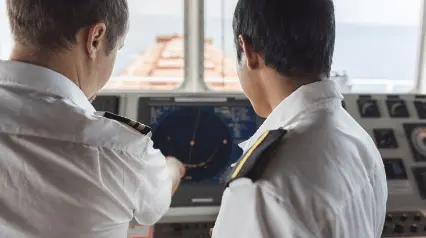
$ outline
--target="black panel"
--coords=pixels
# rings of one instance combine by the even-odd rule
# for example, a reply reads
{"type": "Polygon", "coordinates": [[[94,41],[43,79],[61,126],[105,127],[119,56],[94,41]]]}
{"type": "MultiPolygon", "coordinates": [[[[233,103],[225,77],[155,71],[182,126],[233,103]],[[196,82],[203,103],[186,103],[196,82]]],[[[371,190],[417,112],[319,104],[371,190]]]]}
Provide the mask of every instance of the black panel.
{"type": "Polygon", "coordinates": [[[119,114],[119,110],[120,98],[117,96],[98,96],[92,103],[96,110],[99,111],[105,111],[110,112],[115,114],[119,114]]]}
{"type": "Polygon", "coordinates": [[[407,179],[407,175],[405,167],[403,162],[402,159],[390,159],[384,158],[383,161],[385,166],[386,176],[388,180],[403,180],[407,179]]]}
{"type": "Polygon", "coordinates": [[[426,102],[420,101],[414,101],[414,104],[419,118],[422,119],[426,119],[426,102]]]}
{"type": "Polygon", "coordinates": [[[183,183],[176,192],[173,198],[171,206],[174,207],[196,207],[203,206],[201,207],[210,206],[220,206],[222,197],[225,187],[223,184],[208,184],[204,183],[200,184],[189,184],[183,183]]]}
{"type": "Polygon", "coordinates": [[[197,223],[181,223],[163,224],[159,224],[155,225],[154,230],[154,238],[210,238],[210,229],[214,227],[214,223],[210,222],[201,222],[197,223]]]}
{"type": "Polygon", "coordinates": [[[386,102],[390,116],[394,118],[407,118],[410,116],[407,107],[406,102],[403,100],[395,100],[391,99],[393,100],[387,100],[386,102]]]}
{"type": "Polygon", "coordinates": [[[390,99],[398,99],[401,97],[398,95],[387,95],[387,98],[390,99]]]}
{"type": "Polygon", "coordinates": [[[398,145],[393,129],[374,129],[373,131],[377,147],[381,149],[387,149],[398,148],[398,145]]]}
{"type": "Polygon", "coordinates": [[[361,117],[366,118],[380,118],[381,116],[381,114],[376,100],[371,99],[367,98],[359,98],[357,102],[358,102],[359,114],[360,112],[361,117]]]}
{"type": "Polygon", "coordinates": [[[418,188],[420,194],[422,198],[422,199],[426,200],[426,167],[418,167],[412,169],[418,188]]]}

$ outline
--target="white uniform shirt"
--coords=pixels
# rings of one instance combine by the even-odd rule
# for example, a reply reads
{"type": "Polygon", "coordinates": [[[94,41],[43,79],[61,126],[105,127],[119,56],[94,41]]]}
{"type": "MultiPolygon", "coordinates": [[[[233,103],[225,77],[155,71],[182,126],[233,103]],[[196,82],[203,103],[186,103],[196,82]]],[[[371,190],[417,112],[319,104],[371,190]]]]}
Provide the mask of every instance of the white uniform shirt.
{"type": "Polygon", "coordinates": [[[0,64],[0,227],[0,238],[25,238],[29,237],[52,238],[62,237],[79,238],[126,238],[130,220],[134,217],[141,223],[149,225],[158,221],[168,209],[171,201],[171,188],[172,184],[163,155],[152,147],[153,143],[150,138],[127,126],[118,122],[94,115],[95,110],[81,90],[70,80],[59,74],[48,69],[28,64],[2,60],[0,64]]]}
{"type": "Polygon", "coordinates": [[[294,238],[377,238],[381,236],[386,209],[387,195],[386,175],[381,157],[372,139],[365,131],[342,107],[342,97],[335,82],[327,80],[303,86],[283,101],[273,112],[250,140],[241,145],[246,152],[265,131],[283,128],[288,131],[278,148],[271,152],[273,156],[261,179],[255,182],[245,178],[238,179],[231,183],[224,193],[221,208],[213,232],[213,238],[294,238]]]}

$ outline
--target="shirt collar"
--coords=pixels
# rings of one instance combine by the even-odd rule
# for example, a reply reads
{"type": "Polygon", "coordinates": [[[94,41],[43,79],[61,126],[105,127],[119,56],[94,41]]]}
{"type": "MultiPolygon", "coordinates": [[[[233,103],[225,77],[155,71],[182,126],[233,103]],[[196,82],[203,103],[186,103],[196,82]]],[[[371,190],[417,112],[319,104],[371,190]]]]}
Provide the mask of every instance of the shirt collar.
{"type": "Polygon", "coordinates": [[[5,85],[18,87],[22,87],[36,91],[50,94],[58,96],[62,98],[67,99],[74,103],[77,106],[87,111],[94,112],[95,110],[84,93],[74,82],[62,75],[50,69],[26,63],[15,61],[0,61],[0,85],[5,85]]]}
{"type": "Polygon", "coordinates": [[[261,135],[267,131],[286,127],[288,125],[294,120],[311,109],[314,109],[316,104],[332,99],[343,100],[343,95],[341,94],[337,83],[331,80],[325,80],[302,86],[281,102],[272,112],[252,137],[248,140],[238,145],[246,152],[256,141],[261,135]]]}

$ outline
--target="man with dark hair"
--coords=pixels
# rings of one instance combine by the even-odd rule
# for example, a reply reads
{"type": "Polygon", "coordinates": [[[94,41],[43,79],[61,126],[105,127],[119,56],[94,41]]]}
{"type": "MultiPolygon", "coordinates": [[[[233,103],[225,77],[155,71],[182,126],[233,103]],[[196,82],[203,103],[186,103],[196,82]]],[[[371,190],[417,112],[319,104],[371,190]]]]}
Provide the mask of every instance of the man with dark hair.
{"type": "Polygon", "coordinates": [[[235,11],[233,25],[237,49],[239,78],[243,89],[258,114],[266,119],[254,136],[242,145],[244,154],[233,169],[223,196],[222,205],[212,234],[213,238],[286,238],[290,237],[311,238],[377,238],[381,236],[387,202],[387,188],[384,166],[380,155],[372,139],[342,107],[342,96],[336,83],[328,79],[332,62],[335,34],[334,6],[332,0],[239,0],[235,11]]]}
{"type": "Polygon", "coordinates": [[[139,123],[107,112],[96,112],[90,102],[107,82],[111,74],[117,52],[123,45],[128,26],[128,9],[127,0],[7,0],[7,7],[14,43],[10,60],[0,62],[0,182],[0,237],[24,238],[29,237],[111,238],[126,237],[130,221],[134,218],[141,224],[150,225],[158,221],[169,208],[172,194],[176,189],[185,170],[182,164],[174,158],[166,158],[157,150],[153,149],[150,128],[139,123]]]}

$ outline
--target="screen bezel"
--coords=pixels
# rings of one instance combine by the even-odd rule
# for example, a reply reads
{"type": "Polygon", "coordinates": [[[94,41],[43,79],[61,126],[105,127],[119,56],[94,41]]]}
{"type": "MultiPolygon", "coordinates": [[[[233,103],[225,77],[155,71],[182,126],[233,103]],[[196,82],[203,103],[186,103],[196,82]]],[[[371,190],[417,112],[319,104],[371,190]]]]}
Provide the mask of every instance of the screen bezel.
{"type": "MultiPolygon", "coordinates": [[[[150,125],[151,119],[151,107],[156,106],[187,106],[191,107],[204,106],[248,106],[252,107],[250,101],[246,99],[226,98],[221,98],[224,100],[218,101],[217,98],[210,100],[203,98],[198,99],[193,97],[189,100],[185,100],[184,98],[174,97],[140,97],[138,104],[138,121],[145,124],[150,125]]],[[[182,183],[173,198],[171,207],[204,206],[219,206],[220,204],[222,195],[225,188],[225,184],[219,183],[218,184],[209,182],[202,182],[198,183],[182,183]]],[[[256,123],[257,129],[263,122],[265,120],[257,116],[256,119],[256,123]]]]}

